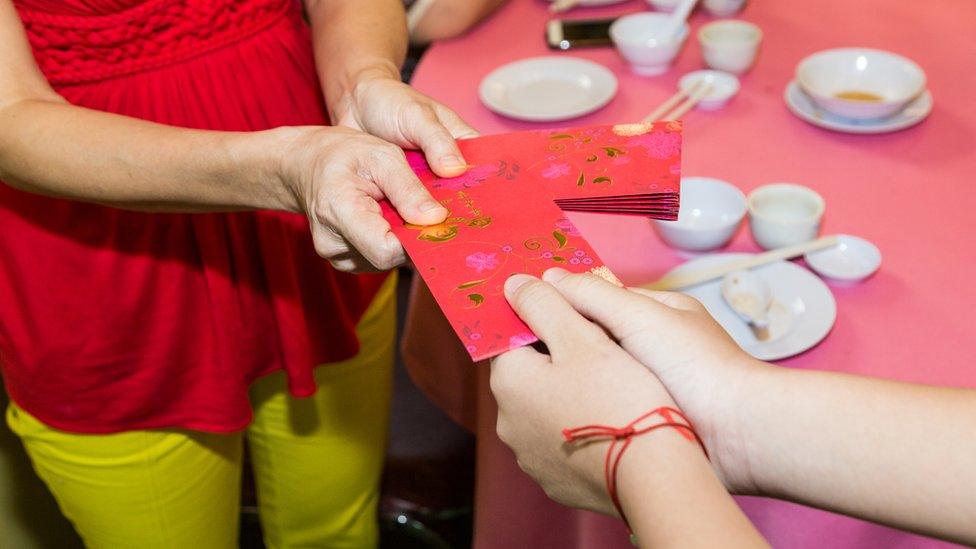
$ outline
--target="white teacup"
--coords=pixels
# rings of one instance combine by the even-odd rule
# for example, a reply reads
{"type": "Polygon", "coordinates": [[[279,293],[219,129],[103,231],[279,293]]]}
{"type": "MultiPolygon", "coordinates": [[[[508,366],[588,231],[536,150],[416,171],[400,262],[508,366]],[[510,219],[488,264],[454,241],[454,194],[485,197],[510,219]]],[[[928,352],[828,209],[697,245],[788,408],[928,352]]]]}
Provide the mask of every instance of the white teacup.
{"type": "Polygon", "coordinates": [[[689,28],[686,22],[668,39],[662,39],[661,35],[671,17],[667,14],[651,12],[643,12],[622,16],[610,26],[610,37],[620,53],[630,65],[632,71],[640,75],[648,76],[662,74],[670,68],[672,62],[681,49],[689,33],[689,28]]]}
{"type": "Polygon", "coordinates": [[[738,20],[722,20],[706,24],[699,30],[698,35],[705,64],[711,68],[737,74],[745,73],[754,63],[763,34],[759,27],[749,22],[738,20]]]}
{"type": "Polygon", "coordinates": [[[773,249],[809,241],[817,237],[825,207],[825,202],[819,194],[807,187],[791,183],[775,183],[759,187],[749,194],[748,203],[751,231],[754,239],[759,246],[765,249],[773,249]]]}

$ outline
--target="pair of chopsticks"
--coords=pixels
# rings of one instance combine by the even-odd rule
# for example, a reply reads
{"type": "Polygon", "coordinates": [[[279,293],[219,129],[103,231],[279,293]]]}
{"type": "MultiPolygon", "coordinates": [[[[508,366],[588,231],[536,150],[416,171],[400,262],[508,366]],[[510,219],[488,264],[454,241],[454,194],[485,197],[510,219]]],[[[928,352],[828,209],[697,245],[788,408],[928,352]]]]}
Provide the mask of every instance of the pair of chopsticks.
{"type": "Polygon", "coordinates": [[[640,286],[648,290],[667,291],[672,291],[697,285],[724,276],[729,273],[740,270],[746,270],[777,261],[794,258],[810,252],[834,246],[839,242],[837,236],[825,236],[812,241],[776,249],[713,267],[685,273],[669,274],[656,281],[640,286]]]}
{"type": "Polygon", "coordinates": [[[706,83],[704,79],[699,79],[693,85],[686,89],[681,89],[644,118],[641,122],[652,122],[662,120],[676,120],[685,114],[710,93],[713,88],[712,84],[706,83]]]}

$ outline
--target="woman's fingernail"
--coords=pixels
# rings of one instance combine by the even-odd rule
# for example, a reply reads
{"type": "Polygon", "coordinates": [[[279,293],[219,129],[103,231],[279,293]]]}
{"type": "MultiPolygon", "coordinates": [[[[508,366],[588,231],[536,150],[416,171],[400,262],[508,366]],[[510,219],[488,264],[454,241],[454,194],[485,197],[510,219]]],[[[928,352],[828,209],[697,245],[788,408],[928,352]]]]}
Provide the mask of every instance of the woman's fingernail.
{"type": "Polygon", "coordinates": [[[558,267],[554,267],[549,269],[543,273],[542,279],[548,282],[553,283],[557,283],[563,279],[571,273],[564,269],[558,267]]]}
{"type": "Polygon", "coordinates": [[[432,213],[440,211],[441,212],[446,212],[446,208],[438,202],[433,200],[427,200],[422,203],[420,207],[423,214],[432,213]]]}
{"type": "Polygon", "coordinates": [[[504,289],[507,296],[513,295],[520,287],[526,283],[536,279],[532,276],[525,274],[516,274],[509,277],[505,282],[504,289]]]}

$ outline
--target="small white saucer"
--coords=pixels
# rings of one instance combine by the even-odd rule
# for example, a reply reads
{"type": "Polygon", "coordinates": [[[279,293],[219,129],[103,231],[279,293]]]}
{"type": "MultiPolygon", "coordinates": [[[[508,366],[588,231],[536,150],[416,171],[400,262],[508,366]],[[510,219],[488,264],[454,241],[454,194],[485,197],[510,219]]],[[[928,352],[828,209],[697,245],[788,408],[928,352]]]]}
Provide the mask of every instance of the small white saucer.
{"type": "Polygon", "coordinates": [[[850,283],[860,281],[874,274],[881,265],[882,257],[880,250],[872,243],[859,237],[848,235],[838,235],[839,244],[828,248],[805,254],[804,259],[810,268],[823,277],[831,280],[850,283]]]}
{"type": "Polygon", "coordinates": [[[791,112],[800,118],[816,126],[840,132],[860,134],[872,134],[893,132],[913,126],[925,119],[932,112],[933,102],[931,93],[927,90],[923,92],[903,110],[888,118],[873,120],[857,120],[840,117],[825,111],[817,106],[813,102],[800,88],[794,79],[787,86],[784,92],[784,99],[791,112]]]}
{"type": "Polygon", "coordinates": [[[685,74],[678,82],[679,89],[688,90],[699,81],[704,79],[707,84],[711,84],[712,88],[708,94],[704,96],[696,106],[702,109],[711,110],[722,108],[740,89],[740,81],[735,75],[723,71],[713,70],[699,70],[685,74]]]}
{"type": "MultiPolygon", "coordinates": [[[[727,304],[721,294],[722,279],[718,279],[682,290],[702,302],[712,316],[746,352],[761,360],[776,360],[793,356],[811,348],[825,338],[834,324],[836,317],[836,303],[831,292],[822,280],[807,270],[791,262],[778,261],[752,270],[769,284],[773,301],[783,306],[784,310],[773,312],[777,314],[792,314],[792,323],[781,323],[789,327],[785,333],[776,335],[769,341],[759,341],[748,326],[727,304]]],[[[749,254],[729,253],[708,255],[687,262],[674,269],[673,273],[705,269],[748,256],[749,254]]]]}
{"type": "Polygon", "coordinates": [[[581,58],[564,56],[546,56],[520,60],[495,69],[482,80],[479,89],[480,99],[490,110],[511,118],[530,121],[560,121],[582,116],[605,106],[616,95],[618,84],[617,79],[611,71],[602,65],[581,58]]]}

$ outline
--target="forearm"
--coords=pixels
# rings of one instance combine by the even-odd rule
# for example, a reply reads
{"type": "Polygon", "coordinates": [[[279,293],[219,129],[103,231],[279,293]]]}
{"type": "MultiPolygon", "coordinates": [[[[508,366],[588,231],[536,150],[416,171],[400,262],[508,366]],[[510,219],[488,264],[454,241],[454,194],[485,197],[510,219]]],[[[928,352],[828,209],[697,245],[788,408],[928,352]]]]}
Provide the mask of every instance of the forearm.
{"type": "Polygon", "coordinates": [[[641,547],[766,547],[765,542],[735,503],[715,474],[698,445],[689,441],[673,430],[662,430],[636,437],[622,460],[619,482],[623,507],[641,547]]]}
{"type": "Polygon", "coordinates": [[[761,494],[783,498],[924,533],[974,543],[976,539],[976,395],[972,391],[926,387],[825,372],[776,370],[771,371],[753,386],[738,429],[748,460],[748,469],[756,490],[761,494]]]}
{"type": "Polygon", "coordinates": [[[29,192],[141,210],[183,212],[257,208],[296,209],[296,202],[277,177],[275,152],[286,139],[288,130],[250,133],[218,132],[183,129],[86,109],[55,101],[29,99],[3,105],[0,112],[0,181],[29,192]]]}
{"type": "Polygon", "coordinates": [[[410,40],[416,44],[426,44],[434,41],[458,36],[471,28],[506,1],[507,0],[433,0],[432,4],[421,14],[412,29],[410,40]]]}
{"type": "Polygon", "coordinates": [[[328,108],[334,124],[342,124],[350,100],[357,84],[366,79],[378,77],[400,79],[399,69],[403,62],[407,46],[406,24],[402,0],[361,0],[354,2],[339,0],[305,0],[312,30],[316,63],[319,76],[325,95],[328,108]]]}

